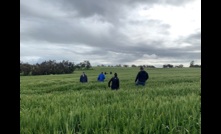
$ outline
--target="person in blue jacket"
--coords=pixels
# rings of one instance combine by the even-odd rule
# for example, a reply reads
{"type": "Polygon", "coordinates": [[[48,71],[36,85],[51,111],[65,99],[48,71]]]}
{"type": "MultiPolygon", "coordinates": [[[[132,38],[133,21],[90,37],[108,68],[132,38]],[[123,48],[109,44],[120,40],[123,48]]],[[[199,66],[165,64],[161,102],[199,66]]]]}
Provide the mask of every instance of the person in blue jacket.
{"type": "Polygon", "coordinates": [[[84,83],[88,82],[88,79],[86,74],[85,73],[84,71],[80,77],[80,82],[84,83]]]}
{"type": "Polygon", "coordinates": [[[104,82],[105,76],[102,71],[98,76],[97,80],[101,82],[104,82]]]}
{"type": "Polygon", "coordinates": [[[135,81],[136,85],[143,85],[144,86],[146,82],[149,78],[149,76],[147,72],[146,72],[142,66],[141,65],[140,70],[137,75],[135,81]]]}
{"type": "Polygon", "coordinates": [[[118,90],[119,88],[119,84],[120,84],[118,76],[117,78],[117,73],[114,73],[114,77],[111,78],[108,83],[108,87],[111,87],[112,90],[118,90]]]}

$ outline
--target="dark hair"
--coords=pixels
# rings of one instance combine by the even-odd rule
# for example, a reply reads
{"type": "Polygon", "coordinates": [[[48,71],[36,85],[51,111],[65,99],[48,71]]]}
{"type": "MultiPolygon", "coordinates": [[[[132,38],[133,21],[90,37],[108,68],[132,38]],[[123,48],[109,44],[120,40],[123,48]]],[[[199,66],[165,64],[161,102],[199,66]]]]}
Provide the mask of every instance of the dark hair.
{"type": "Polygon", "coordinates": [[[140,69],[141,70],[145,69],[141,66],[140,69]]]}
{"type": "Polygon", "coordinates": [[[117,73],[114,73],[114,76],[117,77],[117,73]]]}

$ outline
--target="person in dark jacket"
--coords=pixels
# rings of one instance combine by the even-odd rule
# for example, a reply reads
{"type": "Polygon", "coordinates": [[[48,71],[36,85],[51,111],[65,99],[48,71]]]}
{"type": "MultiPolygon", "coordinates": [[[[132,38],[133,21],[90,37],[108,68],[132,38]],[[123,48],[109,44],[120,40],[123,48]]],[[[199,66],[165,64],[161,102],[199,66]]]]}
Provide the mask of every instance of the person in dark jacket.
{"type": "Polygon", "coordinates": [[[112,90],[118,90],[119,88],[119,84],[120,84],[118,76],[117,78],[117,73],[114,73],[114,77],[111,78],[108,83],[108,87],[111,87],[112,90]]]}
{"type": "Polygon", "coordinates": [[[86,73],[85,75],[85,73],[84,71],[80,77],[80,82],[84,83],[89,81],[88,80],[86,73]]]}
{"type": "Polygon", "coordinates": [[[143,85],[144,86],[149,77],[148,73],[146,72],[142,66],[141,65],[140,70],[137,75],[135,81],[136,85],[143,85]]]}
{"type": "Polygon", "coordinates": [[[105,76],[103,72],[101,72],[98,76],[97,80],[101,82],[104,82],[105,76]]]}

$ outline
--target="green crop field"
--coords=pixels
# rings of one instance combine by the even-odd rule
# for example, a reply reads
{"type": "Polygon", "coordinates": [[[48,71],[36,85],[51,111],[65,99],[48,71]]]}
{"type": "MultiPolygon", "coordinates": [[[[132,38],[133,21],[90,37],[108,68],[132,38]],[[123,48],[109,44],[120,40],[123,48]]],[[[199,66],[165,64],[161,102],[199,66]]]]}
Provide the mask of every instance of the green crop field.
{"type": "Polygon", "coordinates": [[[151,69],[145,68],[148,73],[150,78],[145,86],[135,86],[134,80],[140,68],[106,67],[94,67],[93,69],[83,71],[87,74],[89,82],[83,84],[78,81],[83,70],[76,70],[73,74],[36,76],[20,76],[20,133],[23,134],[197,134],[201,133],[201,82],[200,84],[201,68],[155,68],[151,69]],[[108,81],[114,75],[107,74],[104,83],[97,82],[97,76],[101,71],[106,72],[117,72],[120,80],[120,89],[115,91],[108,88],[108,81]]]}

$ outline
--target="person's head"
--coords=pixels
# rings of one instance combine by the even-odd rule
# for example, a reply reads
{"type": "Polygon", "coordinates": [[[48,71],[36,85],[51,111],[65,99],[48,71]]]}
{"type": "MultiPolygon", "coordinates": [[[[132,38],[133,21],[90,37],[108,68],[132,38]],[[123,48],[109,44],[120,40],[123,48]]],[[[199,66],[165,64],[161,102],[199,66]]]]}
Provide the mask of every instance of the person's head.
{"type": "Polygon", "coordinates": [[[143,66],[141,66],[140,69],[141,71],[144,70],[143,66]]]}
{"type": "Polygon", "coordinates": [[[114,76],[117,77],[117,73],[114,73],[114,76]]]}

